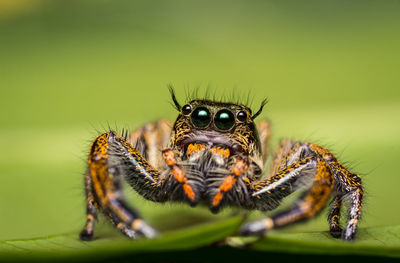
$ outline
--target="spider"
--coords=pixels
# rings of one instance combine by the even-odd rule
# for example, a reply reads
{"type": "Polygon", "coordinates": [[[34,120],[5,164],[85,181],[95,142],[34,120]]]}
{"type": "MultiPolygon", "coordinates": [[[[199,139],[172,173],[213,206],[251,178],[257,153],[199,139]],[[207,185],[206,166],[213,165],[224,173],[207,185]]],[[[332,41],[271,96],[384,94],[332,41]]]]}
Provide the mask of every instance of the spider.
{"type": "Polygon", "coordinates": [[[363,194],[360,176],[351,172],[342,165],[330,151],[316,144],[290,140],[281,141],[270,163],[269,171],[265,168],[269,151],[270,125],[267,120],[262,120],[256,125],[254,121],[266,104],[266,99],[262,102],[258,111],[253,114],[250,108],[242,104],[216,101],[205,99],[193,99],[181,107],[172,88],[169,88],[173,103],[179,115],[173,125],[164,119],[146,125],[131,133],[121,136],[112,131],[99,135],[91,145],[85,177],[86,207],[87,219],[84,227],[80,234],[81,240],[93,240],[95,221],[98,210],[105,215],[123,234],[131,238],[142,236],[149,238],[156,236],[157,232],[140,217],[138,212],[127,204],[123,197],[122,186],[123,178],[137,192],[146,199],[156,202],[179,201],[194,206],[200,203],[208,203],[209,209],[214,213],[227,206],[266,211],[276,209],[283,198],[300,189],[302,193],[293,206],[260,220],[244,224],[238,232],[242,235],[263,235],[270,230],[279,228],[315,217],[324,207],[333,195],[333,200],[328,218],[331,236],[352,241],[355,237],[358,223],[360,219],[363,194]],[[347,224],[344,230],[340,226],[339,220],[342,202],[349,199],[349,207],[347,224]]]}

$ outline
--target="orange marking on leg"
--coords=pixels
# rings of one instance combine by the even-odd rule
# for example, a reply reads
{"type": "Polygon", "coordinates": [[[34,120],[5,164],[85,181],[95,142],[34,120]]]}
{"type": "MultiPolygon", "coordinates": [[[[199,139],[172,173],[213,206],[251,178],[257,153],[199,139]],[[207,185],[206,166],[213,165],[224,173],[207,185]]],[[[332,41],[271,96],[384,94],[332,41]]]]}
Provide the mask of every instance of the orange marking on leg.
{"type": "Polygon", "coordinates": [[[230,175],[226,177],[221,185],[220,184],[219,190],[225,192],[229,191],[233,186],[236,181],[236,178],[234,176],[230,175]]]}
{"type": "Polygon", "coordinates": [[[212,206],[218,206],[218,205],[222,199],[223,195],[219,190],[215,196],[212,202],[212,206]]]}
{"type": "Polygon", "coordinates": [[[251,182],[249,178],[245,176],[244,178],[243,176],[243,181],[244,181],[248,184],[249,184],[250,186],[251,182]]]}
{"type": "Polygon", "coordinates": [[[184,191],[188,198],[192,200],[196,199],[195,198],[195,194],[191,186],[187,183],[186,182],[183,186],[184,191]]]}
{"type": "Polygon", "coordinates": [[[232,189],[237,179],[237,177],[245,173],[245,172],[248,168],[248,164],[244,161],[243,160],[239,160],[235,165],[233,169],[232,170],[233,175],[231,175],[227,176],[219,187],[218,191],[214,198],[212,202],[212,206],[217,206],[220,202],[222,200],[223,196],[224,193],[227,192],[232,189]]]}
{"type": "Polygon", "coordinates": [[[107,155],[109,143],[108,145],[109,134],[107,133],[98,137],[93,143],[91,147],[92,150],[90,154],[89,155],[88,164],[92,163],[93,160],[97,160],[104,159],[108,158],[108,153],[107,155]]]}
{"type": "Polygon", "coordinates": [[[168,166],[171,166],[176,164],[177,162],[173,152],[170,150],[166,150],[165,152],[164,150],[162,154],[165,161],[168,166]]]}
{"type": "MultiPolygon", "coordinates": [[[[168,166],[170,166],[172,170],[172,173],[174,177],[179,183],[183,183],[183,189],[185,194],[186,194],[189,199],[194,200],[195,198],[195,194],[192,188],[188,183],[188,181],[184,173],[181,169],[177,164],[176,159],[173,152],[170,149],[163,151],[163,157],[168,166]]],[[[198,146],[200,147],[195,146],[198,144],[194,145],[191,145],[191,150],[194,151],[202,147],[198,146]]]]}
{"type": "Polygon", "coordinates": [[[219,204],[223,197],[223,193],[229,191],[233,186],[236,181],[236,177],[230,175],[226,177],[221,185],[220,184],[219,190],[215,196],[212,203],[212,206],[216,206],[219,204]]]}
{"type": "Polygon", "coordinates": [[[180,183],[182,183],[186,181],[186,178],[183,172],[178,166],[174,165],[172,169],[172,173],[173,173],[175,179],[180,183]]]}
{"type": "Polygon", "coordinates": [[[241,161],[238,161],[232,170],[232,171],[234,175],[238,176],[242,174],[247,170],[248,166],[243,160],[239,160],[241,161]]]}

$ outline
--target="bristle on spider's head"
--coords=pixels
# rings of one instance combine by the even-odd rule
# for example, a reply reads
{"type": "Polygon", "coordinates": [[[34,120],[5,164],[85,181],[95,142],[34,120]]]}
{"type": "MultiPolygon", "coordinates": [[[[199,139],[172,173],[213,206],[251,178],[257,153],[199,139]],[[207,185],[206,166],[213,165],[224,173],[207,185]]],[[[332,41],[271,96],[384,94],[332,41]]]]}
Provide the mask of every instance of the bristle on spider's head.
{"type": "Polygon", "coordinates": [[[173,100],[174,106],[179,112],[181,110],[181,106],[180,105],[176,98],[174,89],[172,85],[170,85],[172,84],[168,85],[168,88],[170,92],[172,100],[173,100]]]}
{"type": "Polygon", "coordinates": [[[268,100],[266,99],[264,99],[261,103],[259,110],[253,115],[252,114],[251,119],[254,120],[257,116],[261,114],[262,111],[264,106],[267,104],[268,100]]]}

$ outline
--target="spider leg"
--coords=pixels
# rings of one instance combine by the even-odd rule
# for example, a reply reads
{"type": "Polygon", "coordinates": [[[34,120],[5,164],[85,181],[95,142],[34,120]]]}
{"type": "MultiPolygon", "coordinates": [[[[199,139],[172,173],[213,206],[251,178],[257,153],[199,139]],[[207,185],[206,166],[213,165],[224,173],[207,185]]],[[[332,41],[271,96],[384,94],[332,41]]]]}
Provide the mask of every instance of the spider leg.
{"type": "Polygon", "coordinates": [[[279,204],[280,200],[296,190],[302,185],[309,180],[305,175],[310,174],[306,168],[314,168],[312,173],[313,177],[311,186],[296,203],[292,208],[273,215],[269,218],[244,225],[240,232],[243,234],[262,234],[271,229],[281,227],[311,218],[318,214],[327,202],[332,192],[334,193],[335,199],[329,215],[330,227],[332,236],[337,237],[341,235],[343,239],[348,240],[354,239],[361,213],[361,207],[363,194],[363,190],[361,186],[361,178],[356,174],[351,173],[339,163],[332,153],[317,145],[286,140],[281,142],[271,168],[271,175],[264,180],[249,184],[255,198],[255,207],[262,210],[269,210],[274,208],[279,204]],[[343,233],[339,224],[339,218],[342,200],[346,198],[351,199],[348,223],[343,233]]]}
{"type": "MultiPolygon", "coordinates": [[[[309,144],[310,148],[312,148],[314,152],[318,153],[329,165],[335,177],[335,200],[340,197],[340,200],[344,200],[348,199],[350,200],[348,221],[345,229],[342,233],[342,239],[347,240],[354,240],[357,229],[358,223],[361,217],[361,212],[363,196],[363,188],[361,184],[361,177],[357,174],[352,173],[347,169],[336,159],[334,155],[327,150],[315,144],[309,144]]],[[[334,237],[341,234],[332,232],[332,220],[335,220],[339,221],[339,217],[340,209],[336,212],[338,216],[336,220],[335,213],[330,221],[331,234],[334,237]]],[[[334,203],[331,211],[334,211],[337,205],[334,203]]],[[[340,228],[335,228],[333,229],[339,231],[340,228]]]]}
{"type": "Polygon", "coordinates": [[[259,181],[251,182],[250,185],[254,202],[253,206],[261,210],[270,210],[276,208],[282,199],[302,187],[307,185],[308,189],[293,207],[271,216],[271,217],[244,225],[241,229],[241,234],[246,235],[262,234],[270,229],[282,227],[287,225],[313,217],[321,211],[327,201],[334,186],[334,179],[330,168],[327,163],[306,144],[287,140],[283,140],[278,148],[271,166],[271,173],[266,179],[259,181]]]}
{"type": "Polygon", "coordinates": [[[86,208],[87,220],[84,227],[81,232],[80,235],[80,239],[83,240],[88,241],[92,239],[94,233],[94,229],[95,221],[97,218],[97,212],[95,206],[94,207],[95,202],[93,198],[93,195],[91,187],[92,183],[90,174],[86,171],[85,178],[85,184],[86,204],[86,208]]]}
{"type": "MultiPolygon", "coordinates": [[[[303,164],[299,161],[288,167],[288,171],[284,171],[285,174],[283,178],[292,177],[301,177],[302,173],[302,170],[296,172],[297,169],[307,167],[307,163],[315,165],[315,176],[311,186],[307,192],[298,200],[294,206],[288,209],[261,220],[244,225],[241,230],[241,234],[246,235],[258,235],[263,234],[267,231],[274,228],[279,228],[294,223],[311,218],[318,214],[322,209],[327,201],[333,189],[334,185],[333,177],[329,166],[321,159],[317,158],[317,160],[311,158],[304,160],[303,164]],[[295,172],[290,172],[293,168],[295,172]]],[[[267,189],[279,189],[285,180],[281,180],[277,183],[272,180],[269,184],[266,185],[267,189]]],[[[260,190],[252,194],[263,193],[269,193],[266,191],[260,190]]],[[[276,178],[273,175],[271,179],[276,178]]]]}
{"type": "Polygon", "coordinates": [[[229,175],[225,177],[221,184],[218,188],[217,191],[212,199],[210,204],[210,208],[213,213],[217,213],[221,207],[222,202],[221,202],[228,192],[233,188],[234,188],[235,184],[240,177],[245,174],[248,169],[249,165],[248,160],[238,159],[239,160],[235,160],[234,166],[231,170],[229,175]]]}
{"type": "Polygon", "coordinates": [[[342,234],[342,229],[340,225],[340,212],[342,205],[342,197],[340,196],[336,196],[331,207],[331,209],[328,216],[328,219],[330,227],[330,235],[336,238],[340,238],[342,234]]]}
{"type": "Polygon", "coordinates": [[[136,149],[154,168],[159,169],[164,168],[161,166],[165,165],[164,161],[160,153],[160,151],[168,145],[170,139],[171,129],[171,124],[168,120],[162,119],[156,122],[147,124],[139,128],[131,133],[128,140],[136,149]]]}
{"type": "Polygon", "coordinates": [[[270,150],[269,147],[269,143],[271,136],[271,127],[269,121],[265,120],[261,120],[257,125],[257,128],[260,139],[261,145],[262,157],[264,162],[266,161],[270,150]]]}
{"type": "Polygon", "coordinates": [[[192,187],[189,183],[187,178],[181,168],[177,163],[177,161],[174,153],[170,148],[166,148],[162,150],[162,157],[164,158],[165,162],[169,167],[173,176],[174,176],[175,180],[182,185],[184,194],[190,205],[194,206],[197,202],[199,197],[196,194],[192,187]]]}
{"type": "Polygon", "coordinates": [[[159,174],[136,150],[125,138],[117,135],[113,132],[108,132],[96,138],[92,145],[89,155],[88,166],[88,171],[85,178],[85,186],[87,194],[87,221],[84,228],[81,233],[81,240],[90,240],[93,236],[95,212],[95,207],[109,217],[114,224],[126,235],[133,238],[135,232],[148,237],[152,237],[156,234],[155,230],[145,223],[140,217],[138,212],[128,206],[123,199],[121,181],[124,174],[129,183],[134,184],[134,189],[145,197],[152,196],[148,193],[154,192],[159,185],[159,174]]]}

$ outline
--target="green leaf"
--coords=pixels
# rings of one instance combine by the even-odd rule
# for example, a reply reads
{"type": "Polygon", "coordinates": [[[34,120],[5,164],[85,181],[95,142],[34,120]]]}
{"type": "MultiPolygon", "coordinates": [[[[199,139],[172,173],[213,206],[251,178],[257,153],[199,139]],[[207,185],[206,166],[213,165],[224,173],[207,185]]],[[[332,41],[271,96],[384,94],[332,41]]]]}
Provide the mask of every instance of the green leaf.
{"type": "Polygon", "coordinates": [[[270,254],[280,253],[289,255],[294,254],[323,255],[354,255],[400,257],[400,226],[376,227],[364,229],[360,229],[357,241],[353,242],[347,242],[331,238],[328,232],[288,233],[272,232],[269,236],[259,239],[255,237],[244,238],[240,237],[227,237],[234,234],[242,222],[242,218],[236,217],[168,233],[158,238],[150,240],[145,239],[133,240],[124,239],[120,237],[112,238],[103,238],[90,242],[84,242],[79,240],[76,233],[52,236],[34,239],[6,241],[0,242],[0,256],[2,260],[13,261],[38,260],[42,261],[67,260],[99,260],[128,258],[133,255],[143,254],[152,255],[168,252],[195,251],[191,254],[200,254],[195,249],[212,245],[219,241],[225,241],[218,244],[239,248],[247,247],[241,251],[249,254],[263,252],[270,254]]]}
{"type": "Polygon", "coordinates": [[[160,252],[192,249],[209,245],[224,239],[226,237],[235,233],[243,220],[238,217],[228,219],[171,232],[154,239],[145,239],[131,240],[119,237],[113,238],[102,238],[89,242],[80,241],[78,238],[78,233],[73,233],[26,240],[0,241],[0,259],[9,261],[10,260],[18,261],[27,260],[48,260],[50,261],[63,259],[86,258],[103,260],[106,258],[116,258],[136,253],[151,252],[160,252]]]}
{"type": "Polygon", "coordinates": [[[330,236],[328,232],[291,233],[280,233],[276,232],[272,233],[267,237],[256,241],[254,237],[246,238],[230,238],[228,242],[230,245],[241,247],[249,244],[249,248],[253,250],[269,252],[278,252],[302,254],[345,255],[364,255],[400,257],[400,225],[395,226],[374,227],[363,229],[359,229],[356,242],[346,242],[339,239],[335,239],[330,236]]]}

